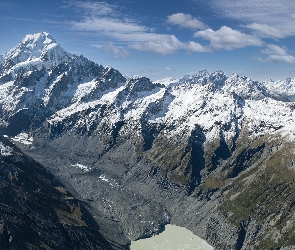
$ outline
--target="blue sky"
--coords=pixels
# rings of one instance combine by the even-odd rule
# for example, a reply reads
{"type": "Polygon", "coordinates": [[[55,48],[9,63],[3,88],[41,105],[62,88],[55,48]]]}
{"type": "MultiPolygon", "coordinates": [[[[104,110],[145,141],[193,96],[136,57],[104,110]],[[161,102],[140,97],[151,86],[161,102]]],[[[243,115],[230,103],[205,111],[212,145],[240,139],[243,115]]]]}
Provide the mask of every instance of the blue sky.
{"type": "Polygon", "coordinates": [[[170,76],[176,78],[205,69],[209,71],[222,70],[228,75],[235,73],[260,81],[270,79],[277,80],[295,76],[295,0],[172,0],[162,0],[80,1],[68,0],[34,1],[30,0],[22,1],[0,1],[0,55],[4,53],[18,44],[26,34],[31,34],[45,31],[50,33],[63,48],[72,53],[84,56],[104,66],[112,66],[127,76],[136,75],[143,75],[155,80],[170,76]]]}

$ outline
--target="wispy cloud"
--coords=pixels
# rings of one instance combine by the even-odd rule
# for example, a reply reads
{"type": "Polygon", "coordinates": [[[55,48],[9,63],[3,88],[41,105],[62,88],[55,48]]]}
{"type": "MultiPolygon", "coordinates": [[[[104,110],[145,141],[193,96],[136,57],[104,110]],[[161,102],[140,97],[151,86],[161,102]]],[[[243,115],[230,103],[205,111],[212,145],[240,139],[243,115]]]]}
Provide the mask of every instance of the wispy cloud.
{"type": "Polygon", "coordinates": [[[137,43],[130,44],[129,47],[140,51],[148,51],[153,52],[164,55],[170,54],[174,53],[182,47],[182,43],[173,35],[168,36],[158,37],[162,39],[150,40],[145,42],[137,43]]]}
{"type": "Polygon", "coordinates": [[[165,38],[157,40],[151,40],[147,42],[135,43],[128,45],[132,48],[141,51],[147,51],[156,53],[164,55],[172,54],[178,51],[179,50],[185,50],[189,52],[209,52],[209,48],[205,47],[200,44],[193,41],[186,42],[182,42],[173,35],[166,35],[165,38]]]}
{"type": "Polygon", "coordinates": [[[144,26],[139,24],[134,20],[127,16],[121,13],[118,6],[109,4],[105,2],[77,1],[66,1],[66,7],[70,7],[74,9],[81,14],[81,20],[70,21],[71,28],[75,30],[82,31],[96,32],[103,33],[107,35],[114,33],[127,34],[140,33],[147,32],[148,28],[144,26]]]}
{"type": "Polygon", "coordinates": [[[253,23],[249,25],[246,25],[246,27],[259,32],[260,32],[262,37],[263,36],[274,38],[285,38],[289,36],[294,35],[295,29],[295,28],[292,27],[292,29],[281,28],[272,26],[265,24],[253,23]]]}
{"type": "Polygon", "coordinates": [[[194,38],[207,40],[211,43],[205,46],[196,41],[180,41],[174,34],[163,34],[155,32],[152,28],[146,26],[122,12],[118,6],[109,4],[105,2],[97,2],[67,1],[66,4],[72,8],[76,8],[80,14],[80,20],[74,20],[69,22],[71,29],[78,31],[91,32],[114,42],[105,48],[116,56],[122,55],[127,56],[128,48],[140,51],[146,51],[166,55],[175,53],[180,50],[191,52],[209,52],[217,50],[231,50],[239,48],[243,48],[249,46],[261,46],[263,41],[253,35],[243,33],[225,26],[216,31],[210,29],[202,22],[196,18],[188,14],[182,13],[173,14],[167,17],[166,22],[172,25],[176,25],[180,27],[196,30],[201,30],[194,34],[194,38]],[[117,42],[125,43],[123,47],[118,48],[113,44],[117,42]]]}
{"type": "Polygon", "coordinates": [[[196,18],[191,16],[190,14],[178,13],[174,14],[173,14],[167,17],[167,23],[185,28],[196,29],[202,29],[206,28],[206,25],[202,22],[196,18]]]}
{"type": "MultiPolygon", "coordinates": [[[[102,2],[74,2],[68,1],[67,4],[71,4],[72,7],[79,8],[80,12],[84,13],[80,21],[75,20],[70,22],[71,28],[78,31],[94,32],[96,33],[112,39],[116,41],[125,42],[126,46],[135,50],[152,52],[165,55],[174,53],[179,50],[187,50],[193,52],[204,52],[207,50],[195,42],[187,42],[187,43],[179,41],[176,36],[168,34],[161,34],[153,32],[153,29],[145,26],[127,16],[122,15],[117,6],[102,2]]],[[[201,28],[206,26],[204,24],[191,16],[180,13],[170,16],[170,22],[174,21],[174,24],[185,26],[184,22],[187,21],[187,27],[192,28],[201,28]]],[[[128,54],[126,49],[122,47],[119,48],[114,46],[114,44],[110,44],[104,48],[118,56],[120,53],[126,56],[128,54]],[[123,54],[123,49],[125,50],[123,54]]]]}
{"type": "Polygon", "coordinates": [[[204,46],[198,43],[193,41],[189,41],[188,43],[184,43],[183,46],[187,51],[192,52],[211,52],[211,50],[208,46],[204,46]]]}
{"type": "Polygon", "coordinates": [[[127,50],[120,46],[117,46],[115,45],[111,42],[110,41],[107,45],[101,46],[101,48],[112,53],[115,59],[116,58],[125,58],[131,55],[131,53],[127,50]]]}
{"type": "Polygon", "coordinates": [[[220,15],[242,21],[254,22],[261,23],[265,23],[270,25],[279,22],[285,21],[289,16],[294,11],[295,3],[294,1],[286,0],[249,0],[245,1],[219,0],[210,0],[211,5],[213,6],[220,15]]]}
{"type": "Polygon", "coordinates": [[[295,35],[294,19],[293,21],[295,5],[295,1],[285,0],[259,0],[261,1],[253,0],[242,1],[222,0],[211,0],[210,2],[212,7],[215,9],[218,14],[228,18],[231,18],[239,21],[247,27],[258,33],[260,33],[262,37],[266,36],[276,38],[282,38],[295,35]]]}
{"type": "Polygon", "coordinates": [[[108,3],[104,2],[100,2],[82,1],[63,1],[64,5],[63,4],[63,8],[70,8],[74,9],[85,17],[102,16],[109,15],[113,15],[116,11],[117,7],[116,5],[112,5],[108,3]]]}
{"type": "Polygon", "coordinates": [[[258,58],[259,60],[264,61],[272,62],[276,63],[280,62],[285,63],[295,63],[295,57],[291,55],[289,55],[286,48],[283,48],[273,44],[268,44],[264,50],[262,50],[263,55],[264,54],[267,55],[266,58],[258,58]]]}
{"type": "Polygon", "coordinates": [[[227,18],[234,19],[240,28],[247,28],[252,33],[245,36],[240,34],[236,34],[239,38],[240,42],[236,42],[233,38],[233,43],[228,46],[224,39],[228,39],[226,37],[214,36],[212,32],[202,33],[196,33],[201,35],[206,39],[210,40],[212,47],[216,47],[218,48],[224,46],[229,49],[247,45],[259,46],[263,45],[267,46],[262,50],[261,49],[262,57],[254,57],[262,62],[283,63],[295,63],[295,56],[289,54],[287,48],[279,46],[275,44],[266,44],[267,40],[264,38],[272,38],[276,42],[284,43],[290,45],[285,39],[295,37],[295,27],[294,23],[295,15],[295,1],[287,0],[251,0],[243,1],[221,0],[209,0],[209,2],[218,15],[227,18]],[[251,37],[256,39],[252,40],[251,37]]]}
{"type": "Polygon", "coordinates": [[[131,18],[123,14],[119,11],[119,7],[103,2],[72,2],[66,2],[73,7],[80,9],[78,11],[83,13],[81,20],[70,21],[70,25],[73,30],[91,32],[120,41],[130,42],[149,41],[157,39],[160,40],[165,40],[167,36],[165,35],[157,34],[152,32],[152,29],[140,24],[131,18]]]}
{"type": "Polygon", "coordinates": [[[210,42],[209,46],[211,50],[232,50],[249,46],[260,46],[264,43],[260,39],[252,35],[246,34],[239,31],[226,26],[222,26],[219,30],[215,31],[211,29],[208,29],[201,31],[196,32],[194,35],[195,38],[202,38],[210,41],[210,42]]]}
{"type": "Polygon", "coordinates": [[[90,18],[85,20],[78,22],[80,21],[75,21],[71,22],[72,26],[73,29],[81,31],[87,31],[106,32],[106,34],[108,34],[114,32],[124,34],[131,34],[144,32],[148,29],[143,26],[140,26],[134,23],[122,22],[121,20],[109,18],[90,18]]]}

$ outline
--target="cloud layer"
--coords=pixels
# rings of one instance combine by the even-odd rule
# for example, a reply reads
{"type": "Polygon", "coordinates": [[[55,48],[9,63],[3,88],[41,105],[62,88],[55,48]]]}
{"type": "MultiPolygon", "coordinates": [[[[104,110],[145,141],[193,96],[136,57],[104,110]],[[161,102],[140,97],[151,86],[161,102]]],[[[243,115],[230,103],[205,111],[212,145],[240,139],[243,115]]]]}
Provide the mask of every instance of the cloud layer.
{"type": "Polygon", "coordinates": [[[131,53],[127,50],[120,46],[116,46],[111,42],[110,41],[107,45],[103,46],[98,46],[100,47],[107,51],[111,52],[113,54],[114,58],[125,58],[131,55],[131,53]]]}
{"type": "Polygon", "coordinates": [[[270,44],[266,46],[266,48],[261,52],[266,55],[268,56],[265,58],[261,58],[262,61],[267,61],[277,63],[281,62],[286,63],[295,63],[295,57],[291,55],[288,54],[286,48],[283,48],[273,44],[270,44]]]}
{"type": "Polygon", "coordinates": [[[212,8],[222,16],[239,21],[241,23],[234,28],[225,25],[216,30],[214,30],[197,18],[189,14],[179,12],[167,16],[163,21],[163,25],[170,26],[169,32],[156,32],[156,29],[142,24],[141,21],[123,11],[116,5],[112,5],[106,2],[76,1],[66,1],[66,7],[73,8],[79,13],[80,18],[68,22],[72,30],[92,33],[109,40],[107,45],[98,47],[103,49],[112,53],[115,58],[120,58],[130,56],[132,50],[151,52],[163,55],[173,54],[181,50],[189,52],[195,52],[199,53],[212,52],[222,50],[232,50],[244,48],[250,46],[260,47],[264,46],[259,60],[271,62],[277,62],[294,63],[294,57],[288,54],[286,49],[273,44],[267,44],[265,38],[283,39],[295,35],[295,13],[292,13],[292,9],[295,9],[295,2],[288,0],[263,0],[259,1],[253,0],[242,1],[222,0],[208,0],[212,8]],[[179,29],[184,29],[191,33],[191,40],[182,41],[172,32],[175,26],[179,29]],[[120,43],[120,47],[115,45],[120,43]]]}
{"type": "Polygon", "coordinates": [[[176,13],[169,16],[168,15],[167,22],[168,23],[174,25],[175,25],[186,28],[195,29],[202,29],[206,28],[206,25],[202,22],[196,18],[193,17],[189,14],[180,13],[176,13]]]}
{"type": "Polygon", "coordinates": [[[295,1],[287,0],[259,0],[261,1],[253,0],[242,1],[222,0],[211,0],[210,2],[211,6],[215,9],[218,14],[228,18],[234,19],[242,23],[246,23],[246,27],[255,31],[262,36],[277,38],[283,38],[295,35],[295,31],[294,20],[292,20],[294,17],[295,1]]]}
{"type": "Polygon", "coordinates": [[[262,41],[258,38],[252,35],[246,34],[236,30],[234,30],[226,26],[222,26],[219,30],[215,31],[211,30],[213,29],[208,29],[201,31],[196,32],[194,35],[195,39],[200,37],[210,41],[210,45],[209,46],[211,50],[232,50],[249,46],[260,46],[262,45],[262,41]]]}
{"type": "Polygon", "coordinates": [[[260,33],[260,37],[261,36],[273,38],[285,38],[294,34],[295,30],[294,28],[294,31],[292,26],[292,29],[288,29],[284,27],[282,28],[268,25],[266,24],[252,23],[249,25],[244,26],[260,33]]]}

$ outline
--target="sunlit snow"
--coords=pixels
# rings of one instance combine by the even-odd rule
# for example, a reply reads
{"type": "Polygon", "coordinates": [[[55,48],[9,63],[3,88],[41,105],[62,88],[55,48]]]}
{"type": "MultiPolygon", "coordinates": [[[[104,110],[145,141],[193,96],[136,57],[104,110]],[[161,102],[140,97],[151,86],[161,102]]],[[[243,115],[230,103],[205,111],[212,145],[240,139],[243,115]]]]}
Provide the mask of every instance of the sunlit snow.
{"type": "Polygon", "coordinates": [[[12,155],[12,151],[13,151],[11,147],[4,145],[1,141],[0,143],[0,154],[3,156],[7,156],[12,155]]]}
{"type": "Polygon", "coordinates": [[[75,167],[76,167],[86,172],[90,171],[92,169],[84,165],[77,163],[70,166],[75,167]]]}
{"type": "Polygon", "coordinates": [[[26,145],[31,145],[33,142],[33,137],[28,137],[30,136],[26,133],[21,133],[16,136],[12,138],[10,138],[14,141],[19,142],[26,145]]]}

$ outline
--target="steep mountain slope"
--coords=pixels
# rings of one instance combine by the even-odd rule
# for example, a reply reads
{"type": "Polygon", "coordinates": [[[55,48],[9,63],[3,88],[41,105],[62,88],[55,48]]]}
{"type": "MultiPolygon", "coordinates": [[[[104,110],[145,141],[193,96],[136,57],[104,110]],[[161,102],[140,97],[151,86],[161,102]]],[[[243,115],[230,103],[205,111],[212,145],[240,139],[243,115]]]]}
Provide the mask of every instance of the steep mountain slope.
{"type": "Polygon", "coordinates": [[[99,232],[99,227],[81,203],[72,197],[70,193],[64,188],[62,184],[58,181],[38,163],[22,154],[14,145],[3,138],[0,138],[0,235],[0,249],[7,249],[104,249],[114,249],[103,237],[99,232]]]}
{"type": "Polygon", "coordinates": [[[81,56],[77,57],[64,51],[48,33],[27,36],[18,47],[5,54],[1,59],[0,92],[0,124],[2,132],[8,135],[25,153],[41,163],[59,178],[68,189],[89,205],[92,214],[101,227],[102,233],[110,240],[126,246],[128,239],[136,239],[149,236],[162,230],[164,225],[170,222],[187,227],[219,249],[269,249],[295,245],[295,237],[293,227],[295,176],[293,163],[294,129],[295,125],[293,80],[260,83],[234,74],[228,77],[221,71],[210,73],[205,71],[177,80],[170,78],[155,82],[140,76],[126,78],[115,69],[98,65],[81,56]]]}

